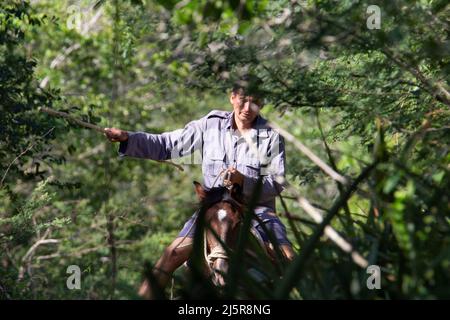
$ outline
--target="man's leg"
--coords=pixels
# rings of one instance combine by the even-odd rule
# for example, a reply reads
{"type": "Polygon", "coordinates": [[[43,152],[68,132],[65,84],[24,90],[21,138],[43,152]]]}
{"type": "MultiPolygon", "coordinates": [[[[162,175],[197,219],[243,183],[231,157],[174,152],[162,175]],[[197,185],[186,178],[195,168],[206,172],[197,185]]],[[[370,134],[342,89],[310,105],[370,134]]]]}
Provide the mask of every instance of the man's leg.
{"type": "MultiPolygon", "coordinates": [[[[268,230],[275,238],[279,245],[280,250],[287,260],[292,261],[295,255],[292,246],[287,238],[286,229],[284,225],[274,212],[267,210],[259,214],[260,219],[268,221],[264,224],[268,230]]],[[[275,258],[275,253],[272,244],[268,242],[268,237],[265,235],[262,227],[260,227],[260,231],[263,237],[266,242],[266,246],[270,254],[275,258]]]]}
{"type": "MultiPolygon", "coordinates": [[[[172,273],[188,259],[192,249],[193,238],[188,237],[178,237],[165,249],[163,254],[155,265],[152,271],[155,278],[160,287],[164,288],[170,279],[172,273]]],[[[140,287],[138,294],[145,299],[152,299],[154,296],[152,292],[151,287],[147,280],[145,280],[140,287]]]]}
{"type": "MultiPolygon", "coordinates": [[[[279,248],[284,257],[289,261],[292,261],[295,256],[295,254],[290,244],[282,244],[278,246],[280,247],[279,248]]],[[[270,257],[274,260],[276,259],[276,254],[273,246],[272,243],[268,242],[265,242],[266,247],[270,257]]]]}
{"type": "Polygon", "coordinates": [[[283,253],[287,260],[292,261],[295,255],[291,245],[285,244],[281,245],[280,246],[281,252],[283,253]]]}
{"type": "MultiPolygon", "coordinates": [[[[184,225],[177,238],[165,249],[163,254],[153,268],[152,272],[157,282],[161,288],[164,288],[170,279],[173,272],[185,262],[189,257],[192,249],[193,239],[195,228],[196,213],[195,212],[187,222],[184,225]]],[[[145,280],[140,287],[138,294],[147,299],[151,299],[155,297],[151,291],[151,287],[147,280],[145,280]]]]}

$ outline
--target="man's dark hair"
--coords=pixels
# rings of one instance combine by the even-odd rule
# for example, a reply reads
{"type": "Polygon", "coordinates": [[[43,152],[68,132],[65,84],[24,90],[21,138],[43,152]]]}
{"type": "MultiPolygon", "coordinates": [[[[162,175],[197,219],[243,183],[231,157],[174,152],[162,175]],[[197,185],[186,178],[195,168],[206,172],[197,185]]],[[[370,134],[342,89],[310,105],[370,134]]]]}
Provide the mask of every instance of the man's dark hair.
{"type": "Polygon", "coordinates": [[[242,94],[246,96],[251,96],[262,100],[263,96],[262,89],[263,81],[259,77],[252,75],[247,75],[242,77],[235,81],[232,89],[232,93],[237,94],[242,94]]]}

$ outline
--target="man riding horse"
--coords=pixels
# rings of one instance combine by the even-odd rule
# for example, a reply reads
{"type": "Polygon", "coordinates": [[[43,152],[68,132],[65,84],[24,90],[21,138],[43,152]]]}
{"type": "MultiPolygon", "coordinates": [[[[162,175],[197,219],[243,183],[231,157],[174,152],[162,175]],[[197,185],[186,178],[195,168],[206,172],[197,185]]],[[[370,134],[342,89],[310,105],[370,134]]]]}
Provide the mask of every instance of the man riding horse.
{"type": "MultiPolygon", "coordinates": [[[[279,178],[285,176],[285,157],[284,142],[281,136],[267,125],[267,121],[260,116],[259,112],[263,105],[258,88],[260,80],[253,77],[246,77],[237,82],[233,88],[229,98],[233,108],[232,112],[214,110],[200,119],[192,121],[182,129],[160,134],[124,131],[116,128],[106,128],[105,133],[109,141],[120,142],[119,155],[157,160],[165,160],[185,156],[199,150],[202,157],[202,170],[205,188],[211,188],[221,184],[230,185],[237,184],[241,186],[245,197],[249,199],[260,175],[262,178],[262,189],[255,213],[275,237],[282,252],[288,260],[294,256],[291,244],[286,235],[286,228],[275,213],[275,198],[284,188],[279,178]],[[225,180],[218,179],[223,172],[227,174],[225,180]]],[[[166,285],[174,271],[189,258],[192,247],[195,223],[195,213],[185,224],[178,236],[165,250],[153,269],[153,274],[162,288],[166,285]]],[[[139,291],[140,295],[146,298],[152,298],[150,285],[145,280],[139,291]]],[[[269,240],[262,227],[256,225],[256,229],[269,247],[269,240]]]]}

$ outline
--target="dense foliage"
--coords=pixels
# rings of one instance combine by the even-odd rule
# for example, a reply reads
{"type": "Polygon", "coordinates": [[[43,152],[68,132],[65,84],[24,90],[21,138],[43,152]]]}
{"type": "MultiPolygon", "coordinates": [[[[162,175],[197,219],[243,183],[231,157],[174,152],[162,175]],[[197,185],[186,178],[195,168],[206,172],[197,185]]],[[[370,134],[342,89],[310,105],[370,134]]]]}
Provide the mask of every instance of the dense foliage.
{"type": "Polygon", "coordinates": [[[176,129],[214,109],[231,110],[227,95],[234,80],[250,72],[264,81],[261,90],[266,99],[262,114],[291,134],[348,181],[335,181],[287,139],[287,177],[290,187],[277,202],[279,214],[287,227],[297,255],[293,262],[271,265],[263,255],[253,268],[270,280],[258,282],[252,272],[239,272],[241,251],[232,257],[228,288],[220,292],[181,267],[176,273],[165,297],[207,297],[305,299],[353,299],[450,298],[449,134],[450,6],[446,1],[312,1],[202,0],[180,1],[149,0],[129,1],[23,1],[9,0],[0,4],[0,180],[0,297],[4,299],[135,299],[147,262],[153,264],[197,207],[192,181],[201,179],[200,167],[183,164],[184,172],[162,163],[117,157],[117,147],[96,132],[40,112],[40,107],[54,108],[99,126],[158,133],[176,129]],[[381,290],[369,290],[365,284],[369,275],[355,257],[355,252],[381,269],[381,290]],[[69,290],[66,285],[69,265],[79,265],[82,271],[81,290],[69,290]],[[380,29],[368,29],[368,6],[375,4],[381,9],[380,29]],[[329,224],[352,246],[346,252],[323,232],[329,224]],[[319,224],[307,212],[299,199],[306,199],[324,218],[319,224]]]}

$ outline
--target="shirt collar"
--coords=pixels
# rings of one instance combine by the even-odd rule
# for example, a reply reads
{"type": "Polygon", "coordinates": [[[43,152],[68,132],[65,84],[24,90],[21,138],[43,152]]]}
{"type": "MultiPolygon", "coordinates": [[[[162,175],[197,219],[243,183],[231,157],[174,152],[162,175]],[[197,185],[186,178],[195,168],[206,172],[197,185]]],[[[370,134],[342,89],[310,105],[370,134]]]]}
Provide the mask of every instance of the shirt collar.
{"type": "Polygon", "coordinates": [[[234,110],[233,112],[229,112],[225,122],[225,128],[228,129],[232,129],[233,118],[234,116],[234,110]]]}

